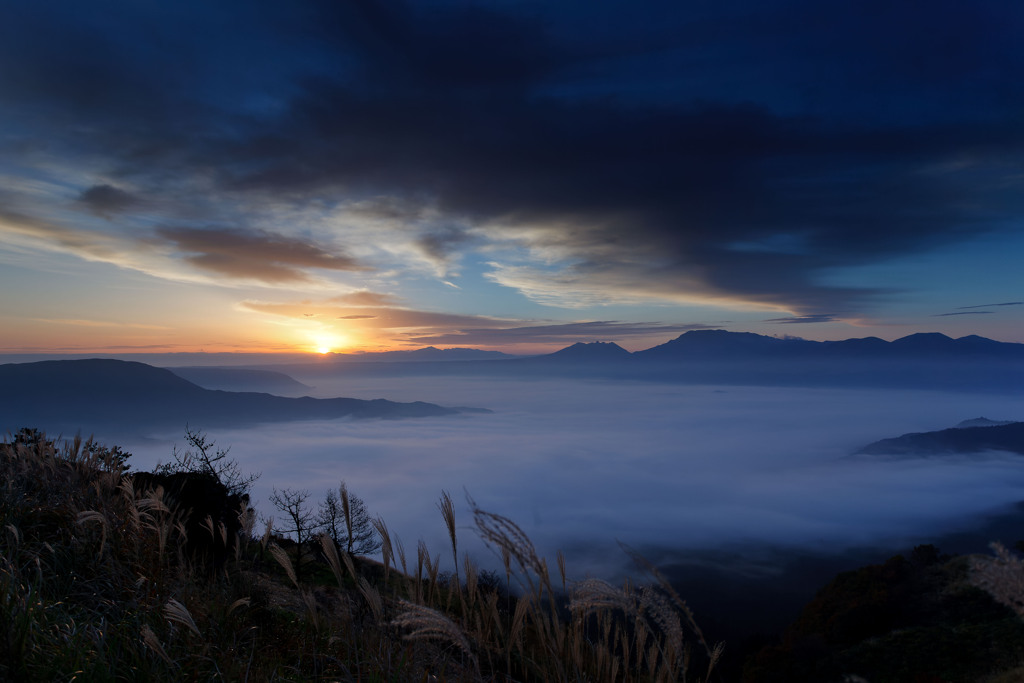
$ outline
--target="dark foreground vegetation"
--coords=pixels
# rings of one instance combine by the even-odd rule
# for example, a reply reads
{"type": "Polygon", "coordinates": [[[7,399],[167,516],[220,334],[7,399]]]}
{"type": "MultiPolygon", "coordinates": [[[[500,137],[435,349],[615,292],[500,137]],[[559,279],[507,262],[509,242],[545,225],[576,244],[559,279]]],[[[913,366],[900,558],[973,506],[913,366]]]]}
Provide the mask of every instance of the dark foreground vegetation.
{"type": "Polygon", "coordinates": [[[345,487],[314,515],[301,492],[281,491],[277,496],[281,527],[248,507],[249,477],[201,435],[188,433],[190,449],[153,473],[131,472],[129,455],[118,448],[78,440],[56,443],[26,429],[0,445],[0,680],[19,681],[609,681],[987,681],[999,683],[1024,679],[1024,566],[1001,547],[994,557],[944,557],[932,546],[839,576],[819,593],[785,634],[730,651],[706,639],[685,602],[654,568],[635,558],[652,583],[614,586],[598,579],[568,582],[562,556],[550,567],[514,522],[471,505],[476,531],[504,561],[502,572],[480,571],[469,557],[460,557],[453,501],[443,493],[438,508],[451,540],[443,555],[454,571],[440,572],[441,556],[421,544],[411,553],[345,487]],[[380,550],[382,563],[358,555],[380,550]]]}

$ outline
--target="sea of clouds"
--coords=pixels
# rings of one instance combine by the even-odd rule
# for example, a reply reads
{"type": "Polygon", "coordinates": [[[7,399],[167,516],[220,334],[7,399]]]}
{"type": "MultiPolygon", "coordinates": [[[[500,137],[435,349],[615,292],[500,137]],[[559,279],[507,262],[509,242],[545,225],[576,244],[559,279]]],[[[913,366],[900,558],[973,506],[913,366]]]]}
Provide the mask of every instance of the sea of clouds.
{"type": "MultiPolygon", "coordinates": [[[[1007,454],[900,459],[848,455],[869,442],[909,432],[943,429],[969,418],[1024,419],[1024,397],[915,391],[694,386],[633,382],[443,378],[297,377],[315,388],[314,395],[430,401],[444,405],[486,407],[494,413],[411,420],[341,420],[286,423],[208,433],[248,472],[262,473],[253,490],[254,504],[265,517],[276,513],[266,500],[274,487],[308,489],[316,501],[344,478],[352,492],[363,498],[372,514],[381,516],[412,556],[419,538],[444,559],[451,556],[437,502],[443,490],[454,497],[461,547],[486,566],[497,567],[497,559],[475,538],[467,494],[483,509],[513,518],[549,559],[562,548],[574,573],[615,576],[624,564],[619,541],[638,548],[669,548],[679,552],[760,545],[797,550],[834,551],[865,545],[902,548],[941,533],[963,529],[1024,499],[1024,458],[1007,454]]],[[[130,445],[139,470],[168,459],[180,436],[167,435],[130,445]]]]}

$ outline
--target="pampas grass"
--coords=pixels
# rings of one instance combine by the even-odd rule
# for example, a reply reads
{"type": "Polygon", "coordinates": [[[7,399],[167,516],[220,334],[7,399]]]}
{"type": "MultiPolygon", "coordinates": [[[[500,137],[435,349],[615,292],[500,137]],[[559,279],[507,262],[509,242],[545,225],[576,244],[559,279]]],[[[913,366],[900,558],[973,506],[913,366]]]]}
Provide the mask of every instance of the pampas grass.
{"type": "Polygon", "coordinates": [[[993,551],[994,556],[972,556],[970,567],[970,580],[972,584],[986,591],[998,602],[1009,607],[1016,612],[1018,616],[1024,618],[1024,561],[1021,557],[1011,553],[1002,543],[995,542],[990,545],[993,551]]]}
{"type": "Polygon", "coordinates": [[[26,681],[68,680],[292,680],[601,681],[618,682],[688,680],[690,644],[703,654],[705,674],[692,680],[706,680],[722,649],[708,646],[687,606],[655,570],[652,586],[615,586],[593,578],[573,583],[564,555],[557,554],[555,578],[521,526],[468,501],[475,532],[500,559],[503,576],[481,571],[469,555],[460,556],[456,504],[444,491],[437,506],[449,541],[453,573],[441,572],[441,556],[418,541],[414,563],[380,517],[371,522],[381,542],[381,563],[347,554],[325,535],[316,539],[317,557],[299,579],[284,540],[275,535],[272,518],[255,538],[256,512],[243,503],[237,514],[242,529],[234,539],[224,524],[209,518],[198,533],[234,549],[218,573],[199,572],[185,556],[184,512],[168,502],[162,489],[138,490],[119,451],[76,440],[60,444],[44,440],[0,444],[0,650],[0,679],[26,681]]]}

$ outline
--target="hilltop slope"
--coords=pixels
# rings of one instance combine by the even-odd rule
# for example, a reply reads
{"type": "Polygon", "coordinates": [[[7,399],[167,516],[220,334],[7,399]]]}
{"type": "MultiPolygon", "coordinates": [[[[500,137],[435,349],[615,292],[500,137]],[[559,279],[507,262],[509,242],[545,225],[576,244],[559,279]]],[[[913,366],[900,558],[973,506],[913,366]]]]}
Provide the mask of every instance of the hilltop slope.
{"type": "Polygon", "coordinates": [[[946,453],[978,453],[988,451],[1005,451],[1024,455],[1024,422],[1013,422],[1006,424],[997,424],[993,426],[960,427],[921,433],[909,433],[898,437],[885,439],[874,442],[857,451],[858,454],[881,455],[925,456],[946,453]]]}
{"type": "Polygon", "coordinates": [[[93,359],[0,365],[0,383],[6,390],[0,394],[0,428],[6,431],[32,426],[50,432],[75,430],[100,426],[134,430],[165,426],[179,428],[187,423],[201,424],[204,429],[214,426],[237,426],[256,423],[345,417],[368,418],[402,418],[453,415],[462,411],[422,402],[400,403],[380,399],[368,400],[349,398],[314,399],[309,397],[287,398],[264,393],[206,390],[164,369],[127,361],[93,359]]]}

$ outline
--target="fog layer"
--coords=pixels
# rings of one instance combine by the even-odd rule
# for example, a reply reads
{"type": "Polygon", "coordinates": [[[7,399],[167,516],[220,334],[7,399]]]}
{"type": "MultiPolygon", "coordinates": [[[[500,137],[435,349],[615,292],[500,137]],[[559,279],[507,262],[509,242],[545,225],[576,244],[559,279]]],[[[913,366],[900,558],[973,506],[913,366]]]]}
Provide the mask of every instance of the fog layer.
{"type": "MultiPolygon", "coordinates": [[[[265,516],[274,513],[267,500],[272,487],[306,488],[319,498],[343,478],[411,549],[421,537],[436,552],[445,551],[445,531],[435,503],[443,489],[455,497],[463,547],[490,559],[474,541],[464,490],[484,509],[512,517],[548,556],[563,548],[579,573],[613,573],[623,562],[616,541],[683,551],[755,544],[828,552],[866,545],[899,547],[948,531],[962,529],[1024,498],[1024,459],[1006,454],[915,459],[846,456],[878,438],[949,427],[966,418],[1014,419],[1024,417],[1024,398],[903,391],[682,386],[616,382],[411,378],[339,380],[299,377],[320,395],[417,400],[491,408],[495,414],[393,421],[355,420],[296,422],[209,434],[249,471],[263,473],[254,488],[254,502],[265,516]]],[[[168,459],[178,434],[132,445],[137,468],[168,459]]]]}

